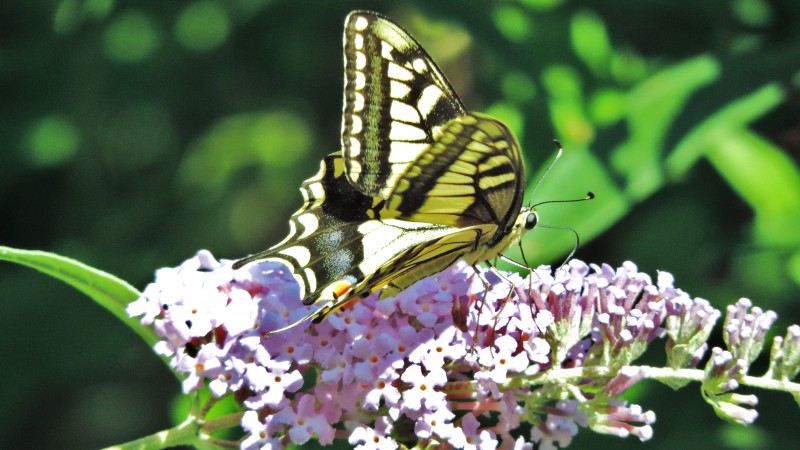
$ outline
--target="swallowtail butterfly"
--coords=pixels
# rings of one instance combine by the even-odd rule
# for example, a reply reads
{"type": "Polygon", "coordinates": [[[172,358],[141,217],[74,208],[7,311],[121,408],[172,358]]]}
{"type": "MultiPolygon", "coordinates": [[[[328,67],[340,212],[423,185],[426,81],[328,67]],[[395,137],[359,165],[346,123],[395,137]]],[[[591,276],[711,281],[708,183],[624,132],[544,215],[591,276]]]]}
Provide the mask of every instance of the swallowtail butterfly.
{"type": "Polygon", "coordinates": [[[319,173],[301,184],[305,205],[290,218],[290,233],[280,244],[235,262],[234,269],[255,261],[270,260],[286,264],[299,284],[303,303],[322,306],[297,323],[310,318],[317,322],[348,304],[380,290],[380,298],[393,296],[419,280],[442,271],[461,259],[474,266],[498,256],[538,223],[537,212],[523,204],[524,171],[519,146],[511,131],[500,121],[478,113],[468,113],[445,77],[419,43],[398,25],[374,12],[354,11],[346,17],[344,36],[345,78],[341,149],[323,159],[319,173]]]}

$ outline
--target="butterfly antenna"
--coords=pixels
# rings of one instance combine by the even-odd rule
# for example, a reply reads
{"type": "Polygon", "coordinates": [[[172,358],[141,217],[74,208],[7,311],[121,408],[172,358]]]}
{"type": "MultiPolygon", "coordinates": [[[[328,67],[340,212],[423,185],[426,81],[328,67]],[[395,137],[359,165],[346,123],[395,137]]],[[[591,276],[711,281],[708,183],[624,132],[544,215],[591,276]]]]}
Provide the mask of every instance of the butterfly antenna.
{"type": "Polygon", "coordinates": [[[545,204],[558,203],[566,203],[579,202],[591,200],[595,198],[595,194],[589,190],[585,197],[578,199],[558,200],[554,200],[546,201],[534,204],[532,208],[545,204]]]}
{"type": "Polygon", "coordinates": [[[553,141],[557,148],[557,154],[550,163],[545,171],[539,179],[533,190],[531,194],[530,199],[534,198],[536,192],[544,179],[549,173],[552,169],[557,161],[559,160],[563,153],[563,145],[557,140],[553,141]]]}

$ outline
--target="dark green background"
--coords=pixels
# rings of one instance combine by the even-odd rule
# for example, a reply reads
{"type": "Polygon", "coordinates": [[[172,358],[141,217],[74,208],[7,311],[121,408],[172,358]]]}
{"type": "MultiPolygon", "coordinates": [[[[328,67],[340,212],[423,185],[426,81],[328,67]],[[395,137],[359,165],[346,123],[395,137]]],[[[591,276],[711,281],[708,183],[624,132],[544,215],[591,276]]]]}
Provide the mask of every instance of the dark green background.
{"type": "MultiPolygon", "coordinates": [[[[143,289],[158,267],[176,265],[203,247],[224,258],[236,258],[264,248],[284,237],[288,217],[300,204],[299,183],[317,171],[321,156],[338,149],[342,87],[341,36],[343,19],[351,9],[370,8],[388,15],[410,30],[436,60],[470,109],[487,112],[508,122],[520,138],[532,186],[553,151],[552,138],[562,140],[567,152],[536,194],[535,201],[580,197],[590,189],[599,197],[591,203],[542,206],[542,223],[575,227],[584,241],[576,256],[587,261],[617,265],[629,259],[654,276],[659,269],[674,273],[677,286],[721,308],[743,296],[779,313],[778,333],[800,318],[800,175],[797,168],[800,145],[800,6],[796,0],[672,1],[571,1],[413,2],[163,1],[64,0],[1,3],[0,16],[0,245],[58,252],[110,272],[143,289]]],[[[179,384],[134,334],[73,289],[23,267],[0,265],[0,313],[4,338],[0,378],[0,442],[2,448],[81,448],[111,445],[168,427],[170,405],[179,396],[179,384]]],[[[650,448],[796,448],[800,410],[788,395],[761,393],[760,416],[754,427],[743,428],[718,421],[693,384],[677,393],[648,382],[630,396],[658,416],[650,448]]],[[[568,231],[538,230],[525,238],[526,252],[533,263],[557,263],[575,243],[568,231]]],[[[639,448],[643,444],[581,431],[571,448],[639,448]]],[[[654,351],[648,362],[658,365],[664,352],[654,351]]]]}

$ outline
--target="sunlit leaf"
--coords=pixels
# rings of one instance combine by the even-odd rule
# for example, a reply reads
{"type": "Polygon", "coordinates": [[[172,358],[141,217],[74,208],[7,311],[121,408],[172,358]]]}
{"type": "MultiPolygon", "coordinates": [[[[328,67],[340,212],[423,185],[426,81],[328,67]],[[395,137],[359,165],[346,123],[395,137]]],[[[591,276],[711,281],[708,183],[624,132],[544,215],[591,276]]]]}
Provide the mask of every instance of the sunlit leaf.
{"type": "Polygon", "coordinates": [[[562,4],[565,0],[521,0],[522,4],[529,7],[534,10],[547,11],[553,9],[562,4]]]}
{"type": "Polygon", "coordinates": [[[125,309],[128,304],[139,297],[141,293],[124,281],[110,274],[88,266],[78,261],[52,253],[41,251],[32,251],[0,246],[0,260],[12,262],[32,268],[66,283],[81,291],[132,329],[151,347],[158,340],[151,327],[143,327],[137,319],[132,319],[126,314],[125,309]]]}
{"type": "Polygon", "coordinates": [[[505,98],[509,101],[518,103],[530,101],[536,97],[536,87],[534,81],[526,74],[519,72],[511,72],[503,76],[501,87],[505,98]]]}
{"type": "MultiPolygon", "coordinates": [[[[539,210],[542,224],[557,227],[567,226],[576,229],[583,243],[598,235],[620,219],[629,210],[629,203],[608,173],[603,163],[586,149],[569,147],[565,149],[565,154],[544,179],[532,198],[531,190],[542,176],[546,167],[537,167],[529,177],[532,181],[526,198],[535,203],[553,200],[580,199],[590,190],[597,196],[595,200],[577,203],[543,205],[539,210]]],[[[572,250],[576,243],[574,235],[568,231],[555,229],[537,228],[523,237],[522,244],[530,263],[535,264],[554,262],[572,250]]],[[[513,247],[507,255],[518,260],[518,251],[513,247]]]]}
{"type": "Polygon", "coordinates": [[[800,286],[800,251],[796,251],[790,258],[787,267],[787,271],[790,277],[791,277],[795,284],[800,286]]]}
{"type": "Polygon", "coordinates": [[[664,181],[662,162],[664,155],[664,145],[666,133],[691,96],[699,89],[715,80],[719,75],[719,65],[712,57],[705,56],[692,59],[661,71],[638,85],[628,93],[627,107],[625,117],[628,125],[629,137],[615,149],[612,155],[611,162],[615,170],[622,174],[626,180],[625,192],[633,198],[638,199],[647,197],[662,185],[664,181]]]}
{"type": "Polygon", "coordinates": [[[714,142],[719,135],[723,135],[730,131],[745,127],[752,122],[777,106],[785,98],[782,90],[777,84],[770,84],[740,99],[734,101],[704,121],[689,133],[676,147],[666,160],[666,165],[668,176],[675,178],[683,176],[707,150],[709,144],[714,142]]]}
{"type": "Polygon", "coordinates": [[[69,34],[75,31],[80,25],[83,18],[81,13],[81,9],[79,4],[79,0],[62,0],[55,9],[55,13],[53,19],[54,31],[59,34],[69,34]]]}
{"type": "Polygon", "coordinates": [[[769,3],[763,0],[734,0],[731,4],[732,11],[737,19],[746,25],[754,27],[760,27],[767,26],[773,19],[774,15],[772,7],[769,3]]]}
{"type": "Polygon", "coordinates": [[[179,179],[182,186],[193,192],[193,196],[200,195],[210,200],[218,196],[230,179],[241,169],[254,166],[271,170],[292,165],[303,158],[311,148],[312,135],[307,123],[295,114],[282,111],[270,111],[236,115],[221,119],[211,126],[210,130],[191,146],[189,154],[180,168],[179,179]]]}
{"type": "Polygon", "coordinates": [[[752,207],[756,214],[754,233],[757,241],[763,245],[795,246],[800,244],[800,233],[798,226],[800,222],[800,173],[796,164],[784,153],[769,142],[746,130],[732,130],[717,135],[713,142],[709,142],[707,154],[709,160],[736,192],[752,207]]]}
{"type": "Polygon", "coordinates": [[[639,82],[648,74],[647,61],[641,56],[628,49],[624,49],[612,53],[610,62],[611,74],[614,80],[624,85],[628,85],[639,82]]]}
{"type": "Polygon", "coordinates": [[[545,68],[542,73],[542,82],[549,95],[553,97],[561,98],[580,99],[582,96],[582,81],[578,72],[572,67],[564,65],[553,65],[545,68]]]}
{"type": "Polygon", "coordinates": [[[595,14],[589,11],[579,11],[573,18],[571,22],[571,42],[573,49],[578,56],[592,71],[596,75],[603,75],[609,71],[610,58],[612,50],[605,25],[601,18],[595,14]]]}
{"type": "Polygon", "coordinates": [[[593,122],[602,126],[609,125],[617,122],[625,115],[626,98],[625,93],[619,90],[606,88],[597,91],[592,94],[589,100],[589,113],[593,122]]]}
{"type": "Polygon", "coordinates": [[[549,105],[551,119],[559,137],[564,145],[568,147],[575,146],[581,146],[591,141],[594,136],[594,130],[584,110],[583,96],[580,76],[574,68],[566,66],[550,66],[543,71],[542,78],[546,90],[549,95],[549,105]]]}
{"type": "Polygon", "coordinates": [[[80,133],[70,120],[60,115],[49,115],[37,121],[30,129],[27,136],[27,149],[30,161],[36,166],[56,166],[67,162],[73,158],[78,149],[80,142],[80,133]]]}

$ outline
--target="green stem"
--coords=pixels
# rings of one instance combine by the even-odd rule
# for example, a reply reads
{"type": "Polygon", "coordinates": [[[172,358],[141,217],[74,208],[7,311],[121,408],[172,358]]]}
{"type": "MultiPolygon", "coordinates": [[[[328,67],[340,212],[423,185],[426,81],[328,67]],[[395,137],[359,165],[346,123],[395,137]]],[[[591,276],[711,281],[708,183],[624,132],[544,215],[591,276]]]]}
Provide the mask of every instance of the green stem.
{"type": "MultiPolygon", "coordinates": [[[[614,376],[617,372],[613,372],[608,368],[595,366],[564,369],[557,368],[534,374],[523,374],[512,379],[509,383],[510,387],[529,385],[540,385],[552,383],[566,384],[588,378],[608,378],[614,376]]],[[[644,369],[647,379],[652,379],[669,385],[668,381],[687,381],[702,382],[705,377],[704,371],[700,369],[678,369],[644,366],[626,366],[631,368],[644,369]]],[[[775,391],[785,392],[796,396],[800,395],[800,383],[793,382],[786,380],[778,380],[762,377],[748,375],[738,379],[741,385],[751,387],[775,391]]]]}
{"type": "Polygon", "coordinates": [[[194,416],[190,417],[181,424],[173,428],[161,431],[154,434],[125,443],[109,447],[104,450],[150,450],[167,448],[182,445],[190,445],[200,448],[238,448],[238,443],[216,439],[210,435],[214,432],[239,426],[243,412],[238,412],[207,421],[198,418],[194,416]]]}
{"type": "Polygon", "coordinates": [[[239,412],[230,414],[210,420],[206,421],[202,428],[202,431],[210,435],[217,431],[228,429],[235,427],[240,426],[242,417],[245,412],[239,412]]]}
{"type": "Polygon", "coordinates": [[[741,381],[742,384],[747,386],[776,391],[786,392],[796,396],[800,395],[800,383],[793,382],[786,380],[776,380],[763,377],[745,376],[741,381]]]}
{"type": "Polygon", "coordinates": [[[193,417],[190,417],[181,424],[173,428],[166,430],[125,443],[105,448],[105,450],[146,450],[167,448],[179,445],[191,445],[195,443],[199,440],[199,431],[202,424],[193,417]]]}

